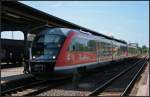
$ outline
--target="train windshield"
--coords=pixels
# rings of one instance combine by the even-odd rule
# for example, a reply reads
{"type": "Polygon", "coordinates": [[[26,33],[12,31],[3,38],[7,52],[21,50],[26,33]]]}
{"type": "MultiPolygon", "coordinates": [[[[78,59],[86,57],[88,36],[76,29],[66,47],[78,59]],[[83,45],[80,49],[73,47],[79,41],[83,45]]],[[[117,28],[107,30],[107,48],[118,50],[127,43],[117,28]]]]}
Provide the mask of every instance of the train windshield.
{"type": "Polygon", "coordinates": [[[32,45],[32,53],[33,59],[56,59],[57,56],[63,42],[65,38],[65,37],[61,35],[57,35],[56,33],[56,35],[52,34],[42,34],[44,35],[40,35],[35,38],[32,45]]]}

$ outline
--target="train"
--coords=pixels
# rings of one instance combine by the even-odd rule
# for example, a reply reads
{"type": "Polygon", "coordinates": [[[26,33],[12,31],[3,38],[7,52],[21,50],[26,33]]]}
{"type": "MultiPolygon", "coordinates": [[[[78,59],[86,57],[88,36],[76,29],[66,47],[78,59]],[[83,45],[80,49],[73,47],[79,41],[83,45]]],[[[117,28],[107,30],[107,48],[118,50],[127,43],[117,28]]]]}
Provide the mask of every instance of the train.
{"type": "Polygon", "coordinates": [[[107,62],[108,63],[114,61],[122,60],[129,57],[133,57],[138,55],[137,48],[127,44],[127,42],[110,37],[106,37],[98,34],[98,35],[87,32],[81,30],[65,28],[53,27],[42,27],[44,28],[37,29],[32,32],[33,33],[38,33],[34,39],[31,44],[30,56],[29,69],[28,69],[30,73],[37,76],[37,75],[44,76],[42,75],[57,74],[58,76],[62,76],[67,74],[71,74],[76,71],[93,69],[98,67],[105,66],[107,62]]]}

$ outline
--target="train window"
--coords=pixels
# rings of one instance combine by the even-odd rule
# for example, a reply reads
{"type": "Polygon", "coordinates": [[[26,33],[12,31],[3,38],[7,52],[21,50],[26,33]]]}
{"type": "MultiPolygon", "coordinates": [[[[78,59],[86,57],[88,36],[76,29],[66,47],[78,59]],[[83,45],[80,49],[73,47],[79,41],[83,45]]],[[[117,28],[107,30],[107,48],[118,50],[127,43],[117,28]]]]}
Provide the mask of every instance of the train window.
{"type": "Polygon", "coordinates": [[[44,41],[44,35],[43,37],[39,37],[39,40],[38,38],[37,43],[43,43],[44,41]]]}
{"type": "Polygon", "coordinates": [[[88,38],[78,37],[77,40],[78,51],[92,52],[95,52],[96,50],[96,40],[93,40],[88,38]]]}
{"type": "Polygon", "coordinates": [[[64,28],[60,28],[62,32],[66,35],[68,35],[68,34],[70,30],[71,29],[64,28]]]}
{"type": "Polygon", "coordinates": [[[1,38],[5,39],[9,39],[20,40],[24,40],[24,36],[23,32],[19,31],[2,31],[1,34],[1,38]]]}
{"type": "Polygon", "coordinates": [[[32,45],[32,55],[33,55],[42,59],[52,59],[56,58],[61,46],[61,44],[64,40],[64,36],[58,35],[52,35],[45,33],[47,34],[40,35],[35,38],[32,45]]]}
{"type": "Polygon", "coordinates": [[[84,52],[82,51],[87,52],[96,52],[96,40],[91,40],[86,38],[80,37],[75,37],[72,42],[70,46],[69,47],[69,51],[81,51],[84,52]]]}
{"type": "Polygon", "coordinates": [[[96,51],[96,40],[90,40],[89,39],[88,44],[89,51],[96,51]]]}
{"type": "Polygon", "coordinates": [[[87,39],[78,37],[77,39],[77,43],[78,51],[87,51],[88,49],[87,42],[88,40],[87,39]]]}
{"type": "Polygon", "coordinates": [[[60,41],[61,37],[57,35],[45,35],[44,42],[46,43],[50,42],[48,43],[58,43],[60,41]]]}
{"type": "Polygon", "coordinates": [[[112,54],[112,46],[110,42],[105,40],[104,40],[100,42],[100,55],[103,56],[107,56],[112,54]]]}

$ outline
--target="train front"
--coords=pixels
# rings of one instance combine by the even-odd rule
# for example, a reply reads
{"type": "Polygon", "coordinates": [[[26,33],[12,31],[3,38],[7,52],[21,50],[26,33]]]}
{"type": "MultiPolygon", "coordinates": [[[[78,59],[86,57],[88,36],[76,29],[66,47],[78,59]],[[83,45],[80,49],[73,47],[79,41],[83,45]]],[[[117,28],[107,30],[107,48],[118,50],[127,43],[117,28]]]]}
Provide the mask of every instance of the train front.
{"type": "Polygon", "coordinates": [[[43,75],[41,76],[46,75],[53,74],[55,64],[56,64],[57,57],[60,51],[66,37],[66,33],[64,33],[61,29],[57,28],[46,28],[44,29],[39,32],[37,33],[39,33],[35,38],[32,44],[31,54],[32,58],[30,62],[30,68],[29,66],[31,74],[36,75],[43,75]]]}

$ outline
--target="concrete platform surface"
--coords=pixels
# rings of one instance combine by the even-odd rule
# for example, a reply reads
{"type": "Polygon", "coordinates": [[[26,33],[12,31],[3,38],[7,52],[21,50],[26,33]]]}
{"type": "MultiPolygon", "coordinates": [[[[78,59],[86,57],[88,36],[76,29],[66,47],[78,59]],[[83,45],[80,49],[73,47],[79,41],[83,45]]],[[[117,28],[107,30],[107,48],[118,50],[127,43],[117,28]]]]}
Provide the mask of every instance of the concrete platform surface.
{"type": "Polygon", "coordinates": [[[18,80],[28,78],[33,76],[30,74],[21,74],[19,75],[14,75],[5,77],[1,77],[1,84],[3,84],[9,82],[18,80]]]}
{"type": "Polygon", "coordinates": [[[23,74],[24,67],[17,67],[13,68],[1,69],[1,77],[5,77],[10,76],[23,74]]]}
{"type": "Polygon", "coordinates": [[[134,86],[131,92],[130,96],[149,96],[149,63],[148,63],[143,73],[141,74],[141,78],[137,80],[137,81],[134,86]]]}
{"type": "Polygon", "coordinates": [[[144,73],[143,74],[142,79],[139,83],[139,88],[137,92],[137,95],[135,96],[149,96],[149,63],[146,68],[144,73]]]}

